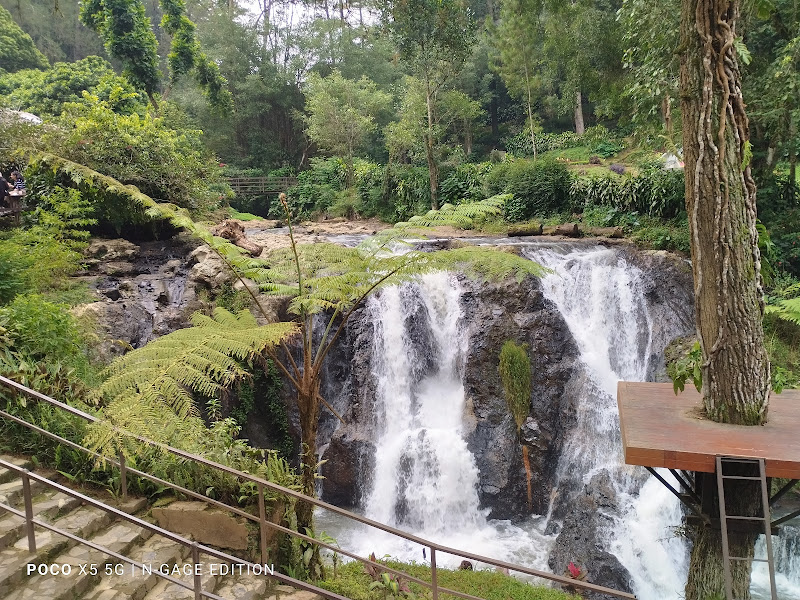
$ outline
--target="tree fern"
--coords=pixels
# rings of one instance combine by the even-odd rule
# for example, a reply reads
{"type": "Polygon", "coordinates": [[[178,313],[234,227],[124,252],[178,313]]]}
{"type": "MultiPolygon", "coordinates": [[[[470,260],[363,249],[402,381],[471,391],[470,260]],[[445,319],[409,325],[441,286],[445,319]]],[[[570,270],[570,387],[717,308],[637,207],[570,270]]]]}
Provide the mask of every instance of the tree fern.
{"type": "Polygon", "coordinates": [[[193,327],[182,329],[158,339],[117,359],[105,370],[106,380],[98,389],[98,394],[111,400],[103,412],[110,423],[96,426],[88,438],[94,448],[107,452],[114,439],[113,426],[137,432],[147,432],[152,439],[166,443],[182,437],[192,438],[201,431],[189,426],[198,413],[192,396],[217,397],[236,381],[249,375],[240,363],[260,355],[296,333],[299,329],[295,323],[276,323],[261,327],[247,310],[235,315],[223,309],[215,309],[213,318],[198,314],[192,317],[193,327]]]}

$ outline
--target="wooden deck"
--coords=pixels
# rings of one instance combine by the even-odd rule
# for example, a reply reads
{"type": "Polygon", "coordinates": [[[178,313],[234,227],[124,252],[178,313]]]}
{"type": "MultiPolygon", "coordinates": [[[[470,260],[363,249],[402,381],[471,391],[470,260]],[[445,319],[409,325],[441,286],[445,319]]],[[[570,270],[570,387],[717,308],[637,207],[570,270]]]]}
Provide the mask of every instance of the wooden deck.
{"type": "Polygon", "coordinates": [[[715,471],[715,459],[716,455],[764,458],[767,477],[800,478],[800,390],[786,390],[781,394],[772,394],[770,398],[769,419],[767,425],[750,427],[715,423],[701,417],[698,412],[702,405],[700,394],[690,385],[676,397],[671,384],[619,382],[617,395],[625,460],[626,464],[679,469],[711,473],[715,471]]]}

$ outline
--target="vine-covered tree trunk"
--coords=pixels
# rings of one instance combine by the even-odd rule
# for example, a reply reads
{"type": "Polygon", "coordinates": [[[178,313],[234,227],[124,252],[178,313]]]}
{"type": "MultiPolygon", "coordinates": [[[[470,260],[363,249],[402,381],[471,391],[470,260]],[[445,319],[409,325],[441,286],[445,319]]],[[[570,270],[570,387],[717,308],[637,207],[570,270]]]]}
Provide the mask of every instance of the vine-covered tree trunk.
{"type": "Polygon", "coordinates": [[[750,174],[748,121],[744,111],[739,70],[733,46],[738,3],[724,0],[682,0],[681,45],[684,51],[681,61],[681,86],[687,211],[689,216],[697,327],[703,349],[703,397],[708,417],[717,421],[747,425],[761,425],[766,418],[770,377],[768,359],[764,346],[762,324],[763,304],[756,220],[755,185],[750,174]]]}
{"type": "MultiPolygon", "coordinates": [[[[755,188],[750,172],[748,121],[744,110],[739,69],[734,47],[739,0],[681,0],[681,88],[687,212],[689,216],[697,330],[703,352],[703,400],[707,416],[716,421],[757,426],[766,420],[770,382],[768,358],[763,343],[762,320],[763,306],[756,221],[755,188]]],[[[703,528],[695,533],[685,600],[702,600],[723,596],[720,532],[703,528]]],[[[734,598],[749,599],[749,563],[733,560],[734,598]]],[[[733,534],[731,555],[752,556],[755,534],[733,534]]],[[[732,494],[741,502],[740,515],[758,505],[758,492],[749,487],[732,494]]]]}

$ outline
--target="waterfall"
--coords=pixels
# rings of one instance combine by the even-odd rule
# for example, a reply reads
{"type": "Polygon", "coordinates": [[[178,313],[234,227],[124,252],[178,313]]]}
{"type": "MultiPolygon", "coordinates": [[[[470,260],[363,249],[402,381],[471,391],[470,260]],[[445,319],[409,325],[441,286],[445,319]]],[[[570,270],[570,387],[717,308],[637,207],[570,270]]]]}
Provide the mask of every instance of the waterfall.
{"type": "MultiPolygon", "coordinates": [[[[800,527],[792,524],[781,525],[779,536],[772,536],[773,551],[778,598],[782,600],[800,600],[800,527]]],[[[766,564],[761,561],[754,564],[751,582],[751,593],[753,600],[770,600],[769,576],[766,564]]],[[[755,556],[762,559],[766,558],[766,549],[765,538],[761,535],[756,545],[755,556]]]]}
{"type": "MultiPolygon", "coordinates": [[[[466,402],[464,380],[469,339],[459,280],[446,272],[426,275],[415,282],[385,289],[368,300],[365,313],[373,328],[370,371],[375,384],[374,414],[375,468],[364,490],[363,509],[368,517],[442,544],[545,570],[553,543],[558,520],[596,475],[607,476],[613,488],[614,505],[606,510],[598,540],[631,574],[633,590],[641,600],[675,600],[682,598],[688,567],[688,543],[675,532],[683,521],[679,502],[642,468],[624,466],[615,389],[619,380],[651,381],[662,366],[656,363],[667,340],[685,331],[686,325],[665,306],[648,300],[646,276],[617,249],[561,244],[548,247],[523,246],[523,254],[554,271],[541,280],[542,293],[560,312],[578,346],[581,365],[575,369],[571,383],[580,387],[574,425],[564,442],[556,473],[556,494],[546,517],[534,518],[518,525],[488,520],[478,501],[479,471],[465,440],[466,402]]],[[[344,524],[329,515],[318,514],[317,526],[337,538],[343,547],[365,556],[371,552],[419,562],[424,558],[419,546],[369,528],[344,524]]],[[[800,600],[800,566],[798,562],[799,530],[787,528],[776,548],[781,598],[800,600]]],[[[759,590],[767,589],[761,571],[754,569],[754,598],[767,598],[759,590]]],[[[456,566],[461,559],[440,557],[440,565],[456,566]]]]}
{"type": "Polygon", "coordinates": [[[616,385],[619,380],[645,381],[654,374],[649,358],[653,352],[652,321],[645,295],[641,271],[628,263],[617,250],[600,247],[559,247],[555,248],[525,249],[526,256],[555,271],[542,279],[543,292],[559,309],[578,345],[583,369],[575,426],[565,443],[559,462],[557,481],[559,501],[568,505],[570,497],[580,492],[597,473],[608,472],[616,494],[617,510],[609,516],[611,524],[601,534],[605,546],[631,574],[635,594],[643,600],[680,599],[686,578],[688,556],[686,543],[675,535],[674,530],[682,521],[678,501],[643,469],[624,465],[616,400],[616,385]]]}
{"type": "MultiPolygon", "coordinates": [[[[368,317],[374,325],[372,375],[376,383],[376,444],[375,467],[364,504],[366,516],[445,545],[466,549],[497,558],[521,562],[545,569],[550,540],[540,534],[526,531],[505,521],[487,521],[485,512],[479,508],[478,488],[479,472],[464,436],[465,396],[463,377],[467,347],[467,338],[461,304],[461,288],[455,276],[447,273],[433,273],[420,278],[417,282],[388,288],[370,299],[367,305],[368,317]]],[[[423,561],[422,547],[372,529],[352,528],[348,531],[337,531],[338,522],[323,521],[324,527],[363,555],[374,551],[380,556],[388,554],[405,560],[423,561]]],[[[462,559],[442,555],[437,561],[444,566],[456,567],[462,559]]]]}

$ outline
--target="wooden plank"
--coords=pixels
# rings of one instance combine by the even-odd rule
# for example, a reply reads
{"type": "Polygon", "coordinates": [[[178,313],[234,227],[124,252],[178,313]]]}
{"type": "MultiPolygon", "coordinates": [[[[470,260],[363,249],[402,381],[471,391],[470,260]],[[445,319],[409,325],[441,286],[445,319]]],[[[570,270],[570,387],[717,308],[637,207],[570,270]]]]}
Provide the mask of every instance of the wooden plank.
{"type": "Polygon", "coordinates": [[[701,413],[702,405],[700,394],[692,387],[675,396],[671,384],[620,382],[618,386],[618,403],[625,460],[627,464],[655,467],[662,467],[714,473],[716,455],[764,458],[768,477],[800,478],[800,390],[786,390],[781,394],[771,394],[768,421],[765,425],[752,427],[716,423],[703,418],[701,413]]]}

